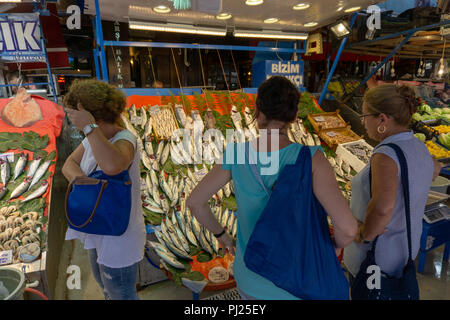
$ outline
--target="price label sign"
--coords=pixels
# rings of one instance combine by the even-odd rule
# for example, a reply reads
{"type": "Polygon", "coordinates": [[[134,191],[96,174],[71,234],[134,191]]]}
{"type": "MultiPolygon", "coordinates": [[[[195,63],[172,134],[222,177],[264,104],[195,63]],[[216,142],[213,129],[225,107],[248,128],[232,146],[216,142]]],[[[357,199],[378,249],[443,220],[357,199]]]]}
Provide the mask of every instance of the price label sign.
{"type": "Polygon", "coordinates": [[[318,116],[313,118],[316,120],[314,121],[319,122],[325,122],[325,120],[322,116],[318,116]]]}
{"type": "Polygon", "coordinates": [[[7,265],[12,263],[13,254],[12,256],[12,250],[6,250],[8,251],[4,251],[0,252],[0,265],[7,265]]]}
{"type": "Polygon", "coordinates": [[[332,137],[332,138],[337,136],[338,135],[334,132],[329,132],[326,134],[330,137],[332,137]]]}

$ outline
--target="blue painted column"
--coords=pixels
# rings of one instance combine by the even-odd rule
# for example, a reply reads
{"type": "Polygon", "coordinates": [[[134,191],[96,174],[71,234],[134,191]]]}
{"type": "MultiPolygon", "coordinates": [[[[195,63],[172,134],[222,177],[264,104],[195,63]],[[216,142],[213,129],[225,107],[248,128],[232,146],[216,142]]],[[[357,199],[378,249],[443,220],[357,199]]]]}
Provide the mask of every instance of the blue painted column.
{"type": "Polygon", "coordinates": [[[95,29],[96,33],[98,50],[100,61],[100,65],[102,77],[105,82],[109,82],[109,79],[107,67],[107,62],[106,58],[104,42],[103,37],[103,33],[101,21],[101,15],[100,11],[99,0],[95,0],[96,13],[95,22],[95,29]]]}
{"type": "MultiPolygon", "coordinates": [[[[321,105],[328,89],[329,84],[332,78],[345,46],[349,35],[347,35],[342,41],[339,49],[335,58],[334,62],[327,79],[318,102],[320,106],[321,105]]],[[[358,13],[354,13],[352,16],[350,25],[350,29],[352,29],[358,15],[358,13]]]]}

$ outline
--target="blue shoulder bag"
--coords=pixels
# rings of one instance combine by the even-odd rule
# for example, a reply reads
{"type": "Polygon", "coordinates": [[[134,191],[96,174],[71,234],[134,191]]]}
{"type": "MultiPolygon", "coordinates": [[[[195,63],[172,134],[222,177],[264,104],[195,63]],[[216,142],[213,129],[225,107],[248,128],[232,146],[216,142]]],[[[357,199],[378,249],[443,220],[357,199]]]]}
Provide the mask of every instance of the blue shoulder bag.
{"type": "MultiPolygon", "coordinates": [[[[349,285],[337,258],[331,238],[327,218],[327,213],[313,194],[312,183],[312,164],[310,148],[303,146],[294,165],[285,165],[271,193],[267,190],[255,165],[250,161],[250,166],[255,177],[270,198],[256,225],[245,250],[244,261],[247,267],[252,271],[271,281],[277,286],[302,299],[327,300],[349,300],[349,285]]],[[[246,155],[249,160],[249,145],[246,143],[246,155]]]]}
{"type": "MultiPolygon", "coordinates": [[[[364,261],[363,261],[352,285],[351,295],[353,300],[419,300],[419,289],[416,274],[416,270],[414,262],[412,259],[411,238],[410,205],[409,183],[407,162],[404,153],[397,144],[382,144],[391,148],[396,152],[401,168],[401,178],[404,196],[409,258],[405,267],[404,266],[402,277],[398,278],[387,275],[381,271],[382,275],[380,281],[380,289],[369,289],[367,283],[372,274],[367,272],[368,267],[376,265],[375,256],[375,252],[378,235],[374,240],[371,248],[368,252],[364,261]]],[[[371,171],[369,176],[371,182],[371,171]]]]}
{"type": "Polygon", "coordinates": [[[112,236],[120,236],[127,230],[129,222],[132,202],[132,193],[131,195],[132,182],[127,169],[117,175],[112,176],[106,175],[102,170],[96,170],[87,177],[79,177],[69,184],[65,200],[66,216],[69,227],[77,231],[90,234],[112,236]]]}

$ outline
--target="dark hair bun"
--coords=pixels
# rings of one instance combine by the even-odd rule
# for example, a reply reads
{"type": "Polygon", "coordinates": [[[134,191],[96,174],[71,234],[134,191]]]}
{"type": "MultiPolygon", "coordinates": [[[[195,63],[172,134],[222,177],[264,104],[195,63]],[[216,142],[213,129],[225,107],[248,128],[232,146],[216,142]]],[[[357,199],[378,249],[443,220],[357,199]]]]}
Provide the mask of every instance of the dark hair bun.
{"type": "Polygon", "coordinates": [[[410,87],[405,85],[400,85],[402,86],[398,86],[398,91],[401,96],[405,99],[406,103],[406,105],[409,109],[410,115],[414,114],[417,110],[417,109],[420,104],[420,99],[416,97],[414,90],[410,87]]]}

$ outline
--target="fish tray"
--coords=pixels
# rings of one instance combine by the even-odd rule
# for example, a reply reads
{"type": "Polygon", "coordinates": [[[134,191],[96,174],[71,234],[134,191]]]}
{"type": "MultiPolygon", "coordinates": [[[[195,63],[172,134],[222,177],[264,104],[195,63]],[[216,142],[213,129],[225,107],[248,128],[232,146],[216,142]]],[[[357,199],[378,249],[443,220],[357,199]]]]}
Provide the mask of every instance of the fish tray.
{"type": "Polygon", "coordinates": [[[154,106],[147,108],[153,120],[153,131],[157,142],[164,140],[168,140],[171,138],[173,131],[179,129],[178,123],[175,116],[173,108],[171,104],[164,106],[154,106]],[[160,113],[161,111],[165,112],[170,111],[170,116],[166,119],[162,120],[160,117],[160,113]],[[164,132],[159,129],[161,129],[160,124],[163,124],[173,129],[169,132],[164,132]],[[159,108],[159,112],[154,109],[159,108]],[[155,127],[155,123],[157,124],[155,127]]]}
{"type": "Polygon", "coordinates": [[[357,141],[363,139],[350,129],[350,126],[344,128],[331,129],[327,130],[323,130],[318,133],[319,137],[331,148],[333,152],[336,152],[337,146],[340,144],[352,142],[357,141]]]}
{"type": "Polygon", "coordinates": [[[357,141],[340,144],[337,146],[336,153],[338,155],[353,168],[356,172],[359,172],[368,164],[363,161],[359,159],[357,155],[356,155],[346,148],[346,147],[356,145],[361,145],[366,147],[372,151],[373,151],[374,148],[370,145],[363,139],[357,141]]]}
{"type": "Polygon", "coordinates": [[[338,109],[337,111],[324,113],[316,114],[309,113],[307,117],[314,129],[316,133],[318,133],[323,130],[342,128],[345,128],[347,125],[344,119],[340,115],[338,109]]]}

